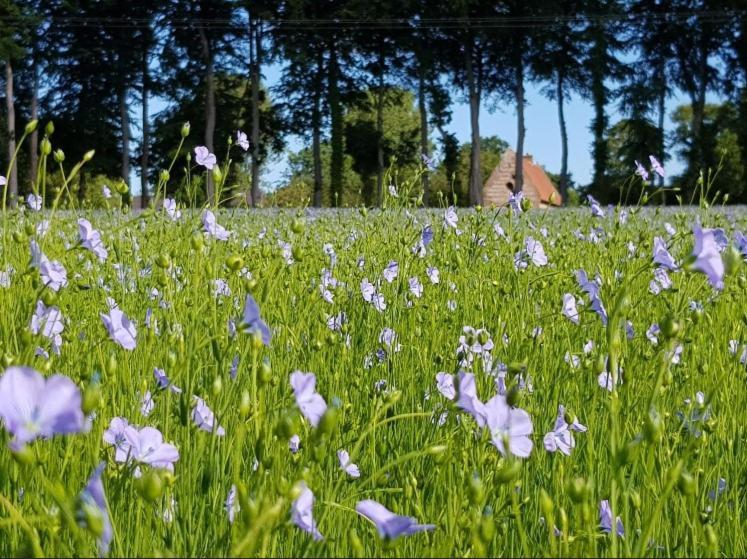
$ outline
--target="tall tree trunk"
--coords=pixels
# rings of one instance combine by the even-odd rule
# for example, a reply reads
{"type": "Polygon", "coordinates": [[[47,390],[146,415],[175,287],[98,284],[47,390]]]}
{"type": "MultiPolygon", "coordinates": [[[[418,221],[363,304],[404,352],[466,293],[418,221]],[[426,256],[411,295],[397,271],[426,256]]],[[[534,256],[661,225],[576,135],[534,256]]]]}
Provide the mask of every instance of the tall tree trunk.
{"type": "Polygon", "coordinates": [[[469,199],[470,205],[478,205],[482,204],[482,177],[480,161],[480,143],[479,120],[480,98],[479,90],[473,66],[472,56],[474,45],[474,40],[471,36],[465,52],[465,64],[467,76],[467,82],[470,112],[471,140],[469,187],[469,199]]]}
{"type": "MultiPolygon", "coordinates": [[[[664,125],[666,106],[665,108],[666,96],[666,86],[664,80],[664,76],[662,75],[657,94],[657,102],[658,106],[657,111],[658,120],[657,125],[657,131],[659,143],[658,148],[658,153],[659,161],[664,165],[666,156],[665,135],[664,125]]],[[[664,186],[664,177],[659,176],[658,180],[660,188],[664,186]]]]}
{"type": "Polygon", "coordinates": [[[259,152],[259,129],[260,125],[259,104],[259,99],[261,72],[262,42],[261,31],[261,23],[252,18],[253,42],[253,49],[250,45],[250,54],[253,54],[251,77],[252,99],[251,152],[251,203],[252,207],[257,207],[260,195],[259,180],[260,173],[259,152]]]}
{"type": "Polygon", "coordinates": [[[321,102],[323,75],[323,52],[320,47],[317,53],[317,69],[315,89],[313,93],[312,127],[314,186],[313,195],[314,197],[313,202],[315,207],[321,207],[323,203],[322,160],[321,162],[321,102]]]}
{"type": "MultiPolygon", "coordinates": [[[[420,120],[420,140],[421,156],[427,160],[430,158],[428,136],[429,138],[425,85],[425,78],[422,63],[419,63],[418,74],[418,105],[420,120]]],[[[423,193],[423,204],[428,207],[429,201],[429,169],[426,168],[421,177],[421,185],[423,193]]]]}
{"type": "Polygon", "coordinates": [[[129,186],[130,182],[130,133],[129,110],[127,103],[127,90],[125,89],[120,94],[120,113],[122,132],[121,170],[122,177],[125,183],[129,186]]]}
{"type": "Polygon", "coordinates": [[[147,208],[149,201],[149,144],[150,140],[149,127],[149,109],[150,77],[148,63],[148,46],[144,46],[142,53],[142,89],[141,93],[142,99],[142,133],[141,166],[141,208],[147,208]]]}
{"type": "Polygon", "coordinates": [[[384,195],[383,191],[384,187],[383,183],[384,177],[384,118],[383,114],[384,108],[384,98],[385,94],[384,85],[384,59],[383,52],[379,52],[379,69],[377,93],[376,112],[377,152],[377,177],[376,190],[377,204],[383,206],[383,199],[384,195]]]}
{"type": "MultiPolygon", "coordinates": [[[[205,132],[204,137],[205,145],[210,153],[214,153],[214,137],[216,116],[215,99],[214,68],[214,64],[213,55],[204,27],[200,24],[199,33],[205,67],[205,80],[206,94],[205,117],[205,132]]],[[[207,200],[209,205],[217,204],[215,198],[215,186],[213,182],[212,172],[207,172],[207,200]]]]}
{"type": "MultiPolygon", "coordinates": [[[[38,126],[30,136],[30,142],[29,149],[30,153],[29,164],[29,180],[32,189],[36,188],[38,160],[38,126]]],[[[38,120],[38,107],[39,85],[38,64],[36,52],[32,53],[32,77],[33,81],[32,88],[31,111],[31,120],[38,120]]]]}
{"type": "Polygon", "coordinates": [[[594,116],[591,126],[593,137],[593,144],[592,151],[594,164],[593,173],[593,184],[598,188],[603,187],[606,180],[608,156],[608,149],[605,137],[607,126],[606,106],[607,98],[607,92],[604,80],[606,76],[605,61],[607,47],[603,29],[597,29],[591,55],[591,93],[594,112],[594,116]]]}
{"type": "Polygon", "coordinates": [[[338,207],[342,202],[342,196],[344,161],[343,117],[339,89],[339,71],[337,53],[337,48],[333,37],[329,46],[330,52],[328,80],[328,101],[330,109],[330,136],[331,150],[330,173],[331,201],[333,206],[338,207]]]}
{"type": "Polygon", "coordinates": [[[703,135],[703,124],[705,113],[705,105],[708,82],[707,73],[708,73],[707,52],[704,48],[699,52],[697,76],[695,80],[696,88],[691,94],[692,112],[692,144],[691,169],[696,173],[699,171],[707,172],[706,165],[705,149],[703,135]]]}
{"type": "Polygon", "coordinates": [[[524,91],[524,69],[523,54],[519,49],[516,53],[515,73],[516,87],[517,111],[517,137],[514,192],[517,193],[523,191],[523,158],[525,131],[525,125],[524,110],[525,106],[524,91]]]}
{"type": "Polygon", "coordinates": [[[568,139],[567,130],[564,112],[564,77],[562,71],[559,70],[557,74],[557,91],[556,95],[558,104],[558,111],[561,139],[561,160],[560,185],[560,194],[563,205],[567,205],[568,179],[568,139]]]}
{"type": "MultiPolygon", "coordinates": [[[[7,121],[8,143],[8,162],[12,161],[16,147],[15,126],[14,92],[13,87],[13,69],[10,61],[8,60],[5,65],[6,75],[6,99],[7,121]]],[[[17,166],[15,163],[7,179],[7,185],[8,193],[7,197],[10,207],[15,207],[18,190],[18,183],[17,166]]]]}

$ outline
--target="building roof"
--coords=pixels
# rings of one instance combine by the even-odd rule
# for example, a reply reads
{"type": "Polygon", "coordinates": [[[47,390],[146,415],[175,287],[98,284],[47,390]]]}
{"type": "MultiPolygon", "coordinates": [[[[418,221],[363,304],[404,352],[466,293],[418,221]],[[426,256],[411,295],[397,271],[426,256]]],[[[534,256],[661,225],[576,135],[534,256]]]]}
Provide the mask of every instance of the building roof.
{"type": "Polygon", "coordinates": [[[526,181],[527,176],[536,189],[542,202],[559,206],[562,201],[559,193],[545,172],[543,168],[533,162],[532,155],[524,156],[523,165],[523,170],[526,181]]]}
{"type": "MultiPolygon", "coordinates": [[[[530,200],[535,207],[546,207],[550,205],[561,205],[560,195],[554,185],[545,172],[543,168],[535,163],[531,155],[524,155],[523,160],[523,192],[526,198],[530,200]]],[[[514,192],[516,153],[510,149],[506,149],[502,155],[499,165],[495,168],[486,182],[483,189],[483,197],[485,205],[502,206],[507,205],[509,196],[514,192]]]]}

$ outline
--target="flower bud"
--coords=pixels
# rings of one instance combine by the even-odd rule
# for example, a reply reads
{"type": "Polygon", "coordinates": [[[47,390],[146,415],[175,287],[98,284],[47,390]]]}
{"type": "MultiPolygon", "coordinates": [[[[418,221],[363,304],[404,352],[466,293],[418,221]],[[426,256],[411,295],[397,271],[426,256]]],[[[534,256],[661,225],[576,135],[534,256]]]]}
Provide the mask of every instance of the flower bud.
{"type": "Polygon", "coordinates": [[[155,262],[160,268],[165,269],[169,269],[171,266],[171,262],[169,256],[164,253],[160,253],[156,258],[155,262]]]}
{"type": "Polygon", "coordinates": [[[351,547],[354,557],[361,558],[366,556],[365,549],[355,529],[352,529],[348,534],[348,541],[351,547]]]}
{"type": "Polygon", "coordinates": [[[244,264],[243,257],[234,254],[227,257],[225,263],[228,268],[233,271],[236,271],[242,268],[244,264]]]}
{"type": "Polygon", "coordinates": [[[652,410],[647,416],[644,425],[644,436],[648,443],[653,444],[658,444],[661,440],[663,436],[664,426],[659,415],[655,410],[652,410]]]}
{"type": "Polygon", "coordinates": [[[493,518],[492,514],[484,514],[480,520],[479,531],[479,535],[483,543],[487,543],[492,541],[495,535],[495,522],[493,518]]]}
{"type": "Polygon", "coordinates": [[[88,415],[99,407],[102,398],[101,393],[100,384],[97,382],[91,382],[86,388],[83,395],[81,408],[85,416],[88,415]]]}
{"type": "MultiPolygon", "coordinates": [[[[124,195],[125,194],[129,191],[129,187],[123,179],[115,184],[115,189],[120,195],[124,195]]],[[[91,153],[93,152],[88,152],[91,153]]]]}
{"type": "Polygon", "coordinates": [[[164,169],[160,171],[159,177],[159,181],[163,183],[164,183],[168,182],[170,178],[170,174],[168,170],[164,169]]]}
{"type": "Polygon", "coordinates": [[[114,353],[110,353],[106,369],[107,374],[112,377],[115,377],[118,367],[118,365],[116,357],[114,353]]]}
{"type": "Polygon", "coordinates": [[[696,488],[696,482],[694,477],[690,473],[683,469],[680,474],[677,484],[678,490],[684,495],[689,496],[695,494],[696,488]]]}
{"type": "Polygon", "coordinates": [[[25,445],[20,448],[16,450],[12,450],[11,453],[14,460],[18,463],[23,466],[33,466],[36,462],[36,458],[31,448],[25,445]]]}
{"type": "Polygon", "coordinates": [[[219,165],[215,165],[212,170],[212,176],[215,183],[217,184],[221,183],[221,181],[223,177],[222,172],[219,165]]]}
{"type": "Polygon", "coordinates": [[[204,240],[202,234],[196,233],[190,238],[190,244],[192,249],[197,251],[201,251],[204,247],[204,240]]]}
{"type": "Polygon", "coordinates": [[[723,256],[724,265],[727,274],[731,275],[737,272],[743,263],[743,259],[741,254],[737,248],[732,245],[730,245],[726,250],[723,256]]]}
{"type": "Polygon", "coordinates": [[[583,502],[587,497],[589,488],[584,478],[578,477],[568,482],[567,490],[572,501],[577,504],[583,502]]]}
{"type": "Polygon", "coordinates": [[[84,162],[89,162],[93,158],[95,154],[95,150],[89,150],[84,154],[83,159],[84,162]]]}
{"type": "Polygon", "coordinates": [[[53,122],[54,121],[48,121],[45,128],[45,132],[47,136],[50,136],[54,133],[55,129],[53,122]]]}
{"type": "Polygon", "coordinates": [[[471,505],[476,506],[481,505],[484,499],[484,488],[482,483],[480,479],[476,474],[470,478],[468,486],[468,498],[471,505]]]}
{"type": "Polygon", "coordinates": [[[338,420],[339,413],[336,407],[329,407],[320,420],[318,427],[318,433],[323,434],[329,435],[333,433],[336,428],[338,420]]]}
{"type": "Polygon", "coordinates": [[[158,472],[154,470],[148,470],[136,483],[136,487],[139,494],[147,501],[152,503],[157,501],[163,495],[163,483],[158,472]]]}
{"type": "Polygon", "coordinates": [[[518,385],[514,384],[509,390],[506,397],[506,401],[509,406],[513,407],[517,407],[520,403],[522,395],[518,385]]]}
{"type": "Polygon", "coordinates": [[[241,398],[239,408],[239,415],[244,421],[248,416],[251,410],[251,401],[249,393],[247,390],[244,390],[241,395],[241,398]]]}
{"type": "Polygon", "coordinates": [[[681,329],[680,323],[669,314],[662,322],[661,327],[661,331],[665,338],[670,339],[675,338],[679,333],[681,329]]]}
{"type": "Polygon", "coordinates": [[[540,507],[549,526],[552,522],[554,517],[554,508],[553,503],[551,498],[545,490],[541,488],[540,495],[540,507]]]}
{"type": "Polygon", "coordinates": [[[259,376],[258,374],[259,382],[264,385],[269,382],[272,376],[272,371],[270,365],[267,361],[263,361],[259,368],[259,376]]]}
{"type": "Polygon", "coordinates": [[[40,144],[40,151],[43,156],[47,156],[51,154],[52,148],[51,144],[47,138],[43,138],[40,144]]]}
{"type": "Polygon", "coordinates": [[[629,494],[629,500],[632,507],[636,510],[640,510],[642,502],[640,494],[636,490],[631,490],[629,494]]]}
{"type": "Polygon", "coordinates": [[[707,524],[704,528],[706,538],[706,542],[710,548],[715,550],[718,546],[718,539],[714,529],[711,524],[707,524]]]}
{"type": "Polygon", "coordinates": [[[289,439],[295,434],[296,428],[293,416],[289,413],[285,413],[279,420],[275,427],[275,434],[281,439],[289,439]]]}
{"type": "Polygon", "coordinates": [[[530,199],[526,197],[523,197],[520,204],[522,211],[526,212],[532,208],[532,203],[530,199]]]}
{"type": "Polygon", "coordinates": [[[220,376],[221,375],[216,375],[214,379],[212,384],[211,389],[213,396],[216,396],[220,394],[222,390],[223,386],[222,380],[220,376]]]}
{"type": "Polygon", "coordinates": [[[190,131],[190,124],[189,122],[185,122],[182,127],[181,130],[181,138],[185,138],[189,135],[190,131]]]}
{"type": "Polygon", "coordinates": [[[498,483],[508,483],[518,477],[521,469],[521,462],[518,460],[513,460],[509,463],[504,462],[503,466],[498,469],[495,475],[495,478],[498,483]]]}
{"type": "Polygon", "coordinates": [[[36,131],[38,125],[38,121],[39,120],[35,119],[29,122],[26,124],[24,132],[26,134],[30,134],[36,131]]]}
{"type": "Polygon", "coordinates": [[[448,446],[444,445],[434,445],[427,448],[426,451],[427,454],[433,456],[439,455],[444,453],[448,450],[448,446]]]}

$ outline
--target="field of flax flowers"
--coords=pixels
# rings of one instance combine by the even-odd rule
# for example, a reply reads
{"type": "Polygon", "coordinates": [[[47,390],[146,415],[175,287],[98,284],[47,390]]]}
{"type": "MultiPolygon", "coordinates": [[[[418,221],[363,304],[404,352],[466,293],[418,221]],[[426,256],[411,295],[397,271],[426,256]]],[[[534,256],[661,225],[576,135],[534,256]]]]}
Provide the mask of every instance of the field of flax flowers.
{"type": "Polygon", "coordinates": [[[745,555],[745,417],[747,365],[746,216],[743,208],[671,209],[586,207],[576,210],[523,212],[520,200],[503,210],[416,210],[395,206],[383,211],[189,211],[166,199],[161,209],[136,215],[117,212],[42,212],[32,196],[26,206],[5,215],[0,270],[0,556],[690,556],[745,555]]]}

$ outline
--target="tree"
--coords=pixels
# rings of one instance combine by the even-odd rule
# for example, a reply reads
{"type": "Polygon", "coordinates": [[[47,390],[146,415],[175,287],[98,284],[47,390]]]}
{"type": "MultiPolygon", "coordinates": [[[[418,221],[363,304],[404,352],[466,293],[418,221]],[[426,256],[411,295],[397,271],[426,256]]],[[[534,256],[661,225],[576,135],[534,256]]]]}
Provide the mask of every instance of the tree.
{"type": "Polygon", "coordinates": [[[494,15],[490,7],[494,4],[475,0],[462,0],[454,3],[446,2],[441,8],[442,15],[454,21],[456,24],[442,30],[443,38],[438,51],[450,75],[454,89],[463,91],[469,104],[471,140],[470,145],[469,202],[474,206],[482,203],[483,178],[481,168],[479,114],[488,73],[491,69],[489,55],[491,48],[490,41],[479,21],[487,15],[494,15]]]}
{"type": "Polygon", "coordinates": [[[622,67],[617,55],[622,49],[620,30],[621,26],[615,19],[619,14],[621,7],[616,0],[587,0],[584,11],[590,21],[585,34],[585,46],[589,55],[589,89],[594,111],[594,116],[590,127],[594,137],[592,146],[593,168],[593,185],[597,188],[607,188],[607,176],[608,154],[605,134],[609,123],[606,109],[611,97],[611,92],[607,84],[617,82],[621,79],[622,67]]]}
{"type": "Polygon", "coordinates": [[[679,13],[677,30],[674,35],[675,73],[676,84],[690,97],[692,122],[689,128],[692,138],[686,155],[691,176],[706,168],[708,164],[709,147],[706,141],[707,132],[704,127],[706,96],[709,91],[720,89],[720,71],[716,61],[724,52],[730,28],[731,18],[715,18],[709,15],[719,8],[719,3],[714,0],[679,0],[673,3],[674,10],[679,13]]]}
{"type": "Polygon", "coordinates": [[[414,107],[414,99],[411,92],[389,87],[382,95],[378,89],[363,92],[346,111],[345,120],[345,141],[347,153],[351,155],[353,160],[353,168],[361,178],[363,185],[363,202],[368,205],[381,203],[379,190],[374,191],[373,185],[378,189],[383,182],[381,171],[382,161],[388,168],[391,162],[395,161],[399,170],[408,170],[413,173],[419,164],[419,117],[414,107]],[[387,122],[387,127],[383,130],[379,127],[382,121],[387,122]],[[380,147],[376,151],[371,149],[372,144],[380,147]],[[378,105],[383,105],[381,112],[378,105]]]}
{"type": "MultiPolygon", "coordinates": [[[[215,148],[215,153],[219,161],[223,161],[230,157],[240,167],[249,156],[234,143],[232,152],[228,152],[228,140],[235,135],[236,127],[250,117],[248,100],[251,95],[251,84],[243,75],[218,73],[214,76],[215,84],[216,115],[215,134],[224,147],[215,148]]],[[[153,140],[152,155],[155,163],[162,168],[168,166],[181,139],[182,123],[198,121],[204,114],[206,89],[199,89],[193,97],[184,97],[178,104],[174,104],[159,114],[154,121],[155,132],[153,140]]],[[[271,104],[266,90],[261,90],[259,97],[260,101],[260,124],[259,159],[260,163],[273,153],[283,149],[282,127],[276,107],[271,104]]],[[[183,151],[190,152],[201,143],[200,138],[191,135],[185,140],[183,151]]],[[[177,179],[181,178],[178,173],[173,173],[177,179]]]]}
{"type": "MultiPolygon", "coordinates": [[[[169,96],[174,104],[182,104],[186,97],[192,97],[199,86],[203,89],[204,110],[197,122],[204,122],[203,143],[211,153],[215,153],[215,136],[217,116],[216,107],[216,72],[230,71],[236,63],[236,44],[241,28],[235,4],[229,0],[197,0],[190,2],[171,0],[164,7],[165,21],[169,35],[162,56],[164,62],[162,80],[172,80],[177,87],[170,87],[169,96]]],[[[215,204],[212,174],[208,173],[206,182],[208,203],[215,204]]]]}
{"type": "Polygon", "coordinates": [[[727,102],[720,105],[706,104],[703,108],[703,117],[699,124],[700,128],[699,135],[695,134],[693,128],[697,124],[693,114],[696,109],[690,105],[678,106],[672,114],[672,120],[675,125],[673,133],[673,145],[683,158],[692,154],[694,142],[702,142],[707,149],[702,153],[703,166],[697,169],[689,165],[683,174],[673,179],[673,186],[679,187],[685,194],[688,201],[695,191],[696,182],[701,171],[706,178],[718,171],[713,184],[713,191],[718,190],[722,193],[728,193],[732,202],[747,202],[746,169],[742,164],[738,137],[739,124],[738,119],[738,111],[733,103],[727,102]]]}
{"type": "MultiPolygon", "coordinates": [[[[16,4],[10,0],[0,0],[0,22],[5,22],[0,29],[0,60],[4,60],[5,72],[5,89],[8,163],[13,160],[16,149],[16,127],[14,93],[14,74],[13,69],[17,60],[23,56],[24,52],[22,45],[24,38],[22,32],[24,25],[24,15],[16,4]]],[[[18,193],[18,168],[16,163],[7,178],[7,195],[11,206],[15,205],[15,200],[18,193]]]]}
{"type": "Polygon", "coordinates": [[[541,89],[544,95],[557,102],[561,142],[561,168],[557,181],[560,194],[564,205],[568,202],[567,191],[570,185],[570,178],[568,168],[568,156],[569,152],[567,126],[565,116],[565,100],[575,93],[588,98],[589,75],[586,52],[584,48],[584,35],[587,30],[587,23],[573,16],[583,8],[583,0],[562,0],[552,5],[552,9],[557,18],[553,24],[540,31],[537,38],[542,48],[536,48],[536,53],[531,62],[535,75],[547,84],[541,89]]]}

